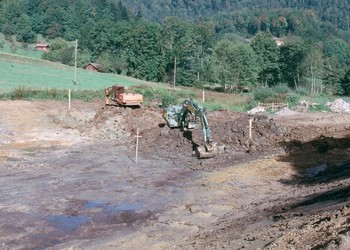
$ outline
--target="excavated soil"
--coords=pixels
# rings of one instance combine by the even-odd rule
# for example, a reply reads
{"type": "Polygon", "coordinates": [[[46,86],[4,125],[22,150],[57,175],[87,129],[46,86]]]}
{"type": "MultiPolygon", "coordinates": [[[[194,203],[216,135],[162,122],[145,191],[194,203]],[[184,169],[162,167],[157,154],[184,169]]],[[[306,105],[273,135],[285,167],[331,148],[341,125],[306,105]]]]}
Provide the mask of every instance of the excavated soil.
{"type": "Polygon", "coordinates": [[[73,102],[70,111],[66,103],[51,101],[0,101],[0,193],[0,249],[222,249],[350,249],[350,114],[322,113],[300,113],[285,109],[273,115],[251,115],[226,111],[207,112],[208,119],[214,141],[217,145],[219,155],[210,159],[198,159],[192,155],[194,148],[202,143],[201,130],[184,131],[168,128],[161,115],[161,109],[155,106],[136,109],[111,106],[101,109],[101,102],[73,102]],[[136,132],[139,128],[140,134],[137,164],[135,156],[136,132]],[[252,122],[252,137],[250,140],[248,127],[250,118],[252,122]]]}

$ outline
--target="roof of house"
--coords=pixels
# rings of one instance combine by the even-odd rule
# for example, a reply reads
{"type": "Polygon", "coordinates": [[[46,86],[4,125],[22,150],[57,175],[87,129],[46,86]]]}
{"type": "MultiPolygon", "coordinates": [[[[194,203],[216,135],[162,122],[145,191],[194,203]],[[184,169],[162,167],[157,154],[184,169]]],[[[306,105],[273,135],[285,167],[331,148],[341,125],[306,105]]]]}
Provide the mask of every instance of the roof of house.
{"type": "Polygon", "coordinates": [[[40,43],[35,46],[37,47],[49,47],[49,44],[45,43],[40,43]]]}
{"type": "Polygon", "coordinates": [[[102,67],[102,65],[100,64],[94,63],[90,63],[87,65],[86,66],[90,65],[97,69],[101,69],[102,67]]]}

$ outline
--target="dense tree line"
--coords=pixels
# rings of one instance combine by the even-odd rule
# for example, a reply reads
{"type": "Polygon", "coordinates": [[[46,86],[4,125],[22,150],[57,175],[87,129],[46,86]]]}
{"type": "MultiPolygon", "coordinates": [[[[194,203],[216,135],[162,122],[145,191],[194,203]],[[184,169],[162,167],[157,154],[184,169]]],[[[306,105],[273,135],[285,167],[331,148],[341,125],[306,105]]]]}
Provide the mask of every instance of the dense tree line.
{"type": "Polygon", "coordinates": [[[67,41],[79,40],[79,66],[92,61],[102,64],[104,72],[114,72],[146,80],[173,83],[176,68],[176,84],[188,85],[220,84],[226,91],[259,86],[274,86],[283,83],[294,89],[306,88],[310,93],[322,92],[326,90],[336,94],[350,94],[349,69],[350,58],[348,21],[343,15],[350,5],[347,0],[339,0],[331,5],[322,0],[316,1],[270,1],[266,3],[256,0],[227,0],[195,1],[180,0],[164,1],[130,1],[126,3],[106,0],[0,0],[0,31],[8,36],[15,35],[18,41],[30,43],[36,41],[36,34],[41,34],[50,40],[51,51],[43,56],[47,59],[73,65],[73,49],[67,41]],[[283,38],[284,44],[278,47],[275,41],[276,36],[283,38]],[[157,22],[149,21],[156,18],[147,15],[151,9],[154,15],[158,15],[157,22]],[[195,14],[201,18],[195,21],[188,17],[195,14]],[[130,3],[137,7],[132,12],[130,3]],[[178,17],[169,15],[176,13],[178,17]]]}
{"type": "Polygon", "coordinates": [[[277,25],[282,24],[286,21],[277,16],[266,14],[272,10],[287,10],[293,12],[296,10],[309,10],[310,14],[316,16],[320,21],[329,23],[343,30],[349,31],[350,27],[350,20],[349,16],[350,8],[350,0],[335,0],[331,1],[327,0],[271,0],[267,1],[255,0],[198,0],[194,1],[190,0],[129,0],[124,2],[136,11],[140,12],[145,18],[149,20],[161,22],[164,17],[174,15],[182,19],[195,21],[205,19],[212,16],[225,15],[232,16],[232,21],[237,23],[236,28],[240,29],[240,26],[257,25],[262,22],[266,23],[262,25],[277,25]],[[257,17],[251,18],[252,14],[257,17]]]}

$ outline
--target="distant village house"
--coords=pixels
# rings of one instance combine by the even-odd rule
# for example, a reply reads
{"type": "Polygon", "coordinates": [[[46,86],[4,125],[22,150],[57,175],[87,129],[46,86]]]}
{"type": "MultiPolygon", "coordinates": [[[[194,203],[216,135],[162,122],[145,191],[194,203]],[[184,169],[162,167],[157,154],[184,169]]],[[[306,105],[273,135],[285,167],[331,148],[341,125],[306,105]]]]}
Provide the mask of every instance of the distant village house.
{"type": "Polygon", "coordinates": [[[280,46],[284,45],[284,41],[280,38],[276,38],[275,36],[274,41],[276,42],[277,46],[280,46]]]}
{"type": "Polygon", "coordinates": [[[36,50],[47,52],[48,52],[49,48],[49,45],[45,43],[41,43],[37,44],[35,48],[36,48],[36,50]]]}
{"type": "Polygon", "coordinates": [[[91,71],[97,72],[101,71],[102,67],[100,64],[94,63],[90,63],[84,67],[86,68],[84,69],[91,71]]]}

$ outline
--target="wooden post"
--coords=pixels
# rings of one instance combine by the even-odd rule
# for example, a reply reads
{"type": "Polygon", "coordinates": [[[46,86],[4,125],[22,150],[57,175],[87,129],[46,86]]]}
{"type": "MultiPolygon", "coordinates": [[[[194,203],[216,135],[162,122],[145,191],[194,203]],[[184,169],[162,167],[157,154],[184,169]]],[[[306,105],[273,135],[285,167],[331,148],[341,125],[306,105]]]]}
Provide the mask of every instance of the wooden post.
{"type": "Polygon", "coordinates": [[[77,51],[78,41],[76,38],[75,43],[75,48],[74,52],[75,56],[74,73],[74,84],[77,84],[76,74],[77,70],[77,51]]]}
{"type": "Polygon", "coordinates": [[[249,127],[248,125],[249,131],[249,139],[252,140],[252,127],[253,129],[252,124],[252,118],[250,118],[249,121],[249,127]]]}
{"type": "Polygon", "coordinates": [[[136,136],[133,137],[136,137],[136,146],[135,157],[135,161],[136,165],[138,161],[138,143],[139,145],[138,141],[139,143],[139,138],[143,137],[139,135],[139,128],[137,128],[137,132],[136,136]]]}
{"type": "Polygon", "coordinates": [[[205,101],[205,92],[203,88],[202,93],[202,100],[204,104],[205,101]]]}
{"type": "Polygon", "coordinates": [[[68,99],[69,103],[69,107],[68,107],[70,112],[71,108],[71,89],[69,89],[68,91],[68,95],[69,101],[68,99]]]}

